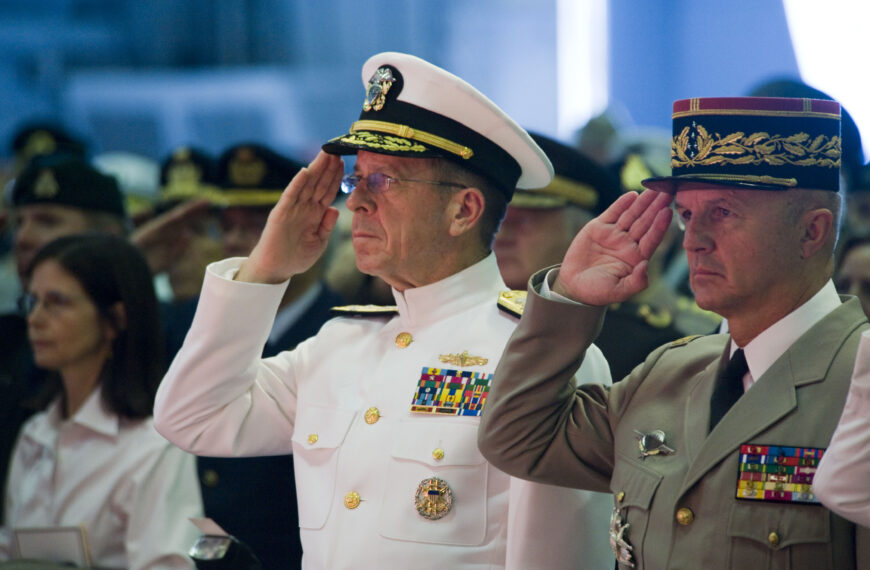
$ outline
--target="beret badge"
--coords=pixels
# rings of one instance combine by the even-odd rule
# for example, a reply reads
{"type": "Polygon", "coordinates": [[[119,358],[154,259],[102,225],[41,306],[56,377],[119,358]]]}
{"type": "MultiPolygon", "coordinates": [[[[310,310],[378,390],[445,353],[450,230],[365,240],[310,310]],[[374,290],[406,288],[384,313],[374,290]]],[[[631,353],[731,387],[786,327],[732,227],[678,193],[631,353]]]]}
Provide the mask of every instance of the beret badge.
{"type": "Polygon", "coordinates": [[[46,169],[41,172],[35,182],[33,191],[35,196],[39,198],[48,199],[55,197],[59,191],[59,186],[52,170],[46,169]]]}
{"type": "Polygon", "coordinates": [[[379,111],[384,107],[386,96],[395,80],[392,73],[391,69],[387,67],[380,67],[375,72],[369,81],[366,94],[366,99],[363,106],[364,111],[379,111]]]}

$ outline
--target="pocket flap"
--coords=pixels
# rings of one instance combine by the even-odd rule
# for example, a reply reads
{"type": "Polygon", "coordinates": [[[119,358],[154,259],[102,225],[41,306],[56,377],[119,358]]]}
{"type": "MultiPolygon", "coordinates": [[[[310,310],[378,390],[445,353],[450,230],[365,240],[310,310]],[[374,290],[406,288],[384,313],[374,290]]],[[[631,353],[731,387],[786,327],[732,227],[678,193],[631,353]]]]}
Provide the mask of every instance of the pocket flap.
{"type": "Polygon", "coordinates": [[[663,476],[638,464],[634,459],[622,455],[617,458],[611,482],[611,491],[616,495],[622,494],[621,506],[635,507],[648,510],[652,500],[663,476]]]}
{"type": "Polygon", "coordinates": [[[460,420],[446,420],[430,421],[425,419],[402,420],[397,427],[390,455],[397,459],[412,460],[434,466],[459,465],[478,465],[486,462],[476,445],[477,439],[478,422],[468,422],[460,420]]]}
{"type": "Polygon", "coordinates": [[[830,541],[830,512],[819,505],[806,504],[796,505],[780,503],[738,501],[732,507],[727,530],[729,536],[750,539],[777,550],[797,544],[812,543],[825,543],[830,541]]]}
{"type": "Polygon", "coordinates": [[[297,414],[292,441],[304,449],[333,449],[340,446],[347,434],[356,414],[353,410],[340,409],[314,406],[297,407],[297,414]]]}

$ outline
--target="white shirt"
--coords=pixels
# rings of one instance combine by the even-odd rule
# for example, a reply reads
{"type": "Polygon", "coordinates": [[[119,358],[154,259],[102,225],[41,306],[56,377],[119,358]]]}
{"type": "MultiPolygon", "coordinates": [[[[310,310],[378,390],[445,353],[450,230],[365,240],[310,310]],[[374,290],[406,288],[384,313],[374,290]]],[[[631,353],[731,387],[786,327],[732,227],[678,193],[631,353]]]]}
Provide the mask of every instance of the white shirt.
{"type": "Polygon", "coordinates": [[[837,514],[861,526],[870,527],[870,330],[862,333],[850,386],[843,412],[831,441],[821,460],[813,482],[814,493],[824,505],[837,514]]]}
{"type": "Polygon", "coordinates": [[[194,563],[185,555],[200,534],[187,517],[202,517],[202,503],[195,468],[195,458],[170,444],[154,430],[151,419],[123,421],[103,408],[99,390],[95,390],[71,420],[62,420],[59,399],[26,422],[19,436],[12,458],[6,493],[6,520],[0,534],[0,560],[10,558],[11,528],[84,525],[93,566],[110,568],[149,569],[192,568],[194,563]]]}
{"type": "MultiPolygon", "coordinates": [[[[336,318],[326,323],[319,333],[293,350],[262,360],[260,354],[285,286],[231,281],[240,260],[225,260],[209,267],[192,329],[159,389],[155,409],[156,427],[172,441],[195,454],[227,456],[294,453],[304,569],[412,568],[417,569],[505,568],[540,569],[613,567],[607,533],[612,500],[608,495],[530,483],[509,477],[488,464],[476,447],[479,417],[413,413],[410,408],[429,367],[491,374],[518,319],[497,309],[498,294],[506,289],[492,256],[438,283],[394,293],[399,313],[391,317],[336,318]],[[414,506],[418,484],[433,475],[447,482],[456,499],[447,515],[435,521],[422,517],[414,506]],[[464,353],[483,360],[465,366],[443,362],[441,358],[464,353]],[[408,332],[412,342],[403,348],[396,338],[408,332]]],[[[610,381],[607,364],[597,347],[591,347],[579,373],[586,380],[610,381]]]]}

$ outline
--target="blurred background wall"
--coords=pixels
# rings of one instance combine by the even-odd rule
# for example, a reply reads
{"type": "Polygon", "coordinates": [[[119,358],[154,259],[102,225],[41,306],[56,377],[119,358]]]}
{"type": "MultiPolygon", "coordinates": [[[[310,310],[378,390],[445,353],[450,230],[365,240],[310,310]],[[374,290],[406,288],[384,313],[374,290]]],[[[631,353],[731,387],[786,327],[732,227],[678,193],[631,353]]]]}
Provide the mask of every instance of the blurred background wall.
{"type": "MultiPolygon", "coordinates": [[[[8,141],[19,124],[36,119],[56,119],[87,138],[94,153],[125,149],[158,158],[181,144],[194,144],[216,153],[241,140],[258,140],[299,158],[310,158],[324,140],[344,132],[358,114],[364,95],[359,68],[370,55],[385,50],[410,52],[456,73],[480,89],[526,127],[570,141],[589,118],[606,110],[614,122],[669,130],[672,100],[693,96],[740,95],[773,76],[810,79],[799,65],[786,7],[781,0],[733,0],[725,4],[682,0],[42,0],[0,0],[0,143],[8,141]]],[[[838,85],[814,85],[848,104],[838,85]]],[[[836,50],[830,39],[818,37],[818,44],[836,50]]],[[[867,138],[868,125],[853,111],[867,138]]],[[[840,49],[840,58],[858,57],[840,49]]]]}

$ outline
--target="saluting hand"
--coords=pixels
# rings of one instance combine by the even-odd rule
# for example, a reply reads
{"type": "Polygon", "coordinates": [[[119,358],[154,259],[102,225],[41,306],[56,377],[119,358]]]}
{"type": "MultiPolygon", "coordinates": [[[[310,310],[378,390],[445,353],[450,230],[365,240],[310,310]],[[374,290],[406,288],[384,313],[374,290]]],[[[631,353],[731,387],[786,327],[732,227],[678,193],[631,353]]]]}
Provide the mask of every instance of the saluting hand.
{"type": "Polygon", "coordinates": [[[270,213],[261,237],[248,258],[242,263],[235,280],[264,283],[280,283],[310,268],[323,253],[338,217],[338,210],[330,206],[339,188],[344,169],[342,158],[322,152],[293,178],[270,213]]]}
{"type": "Polygon", "coordinates": [[[566,254],[552,290],[584,304],[604,306],[614,302],[622,302],[647,287],[647,267],[649,259],[662,240],[668,228],[672,213],[669,207],[672,195],[647,190],[640,194],[630,192],[623,195],[598,217],[587,223],[575,237],[566,254]]]}

